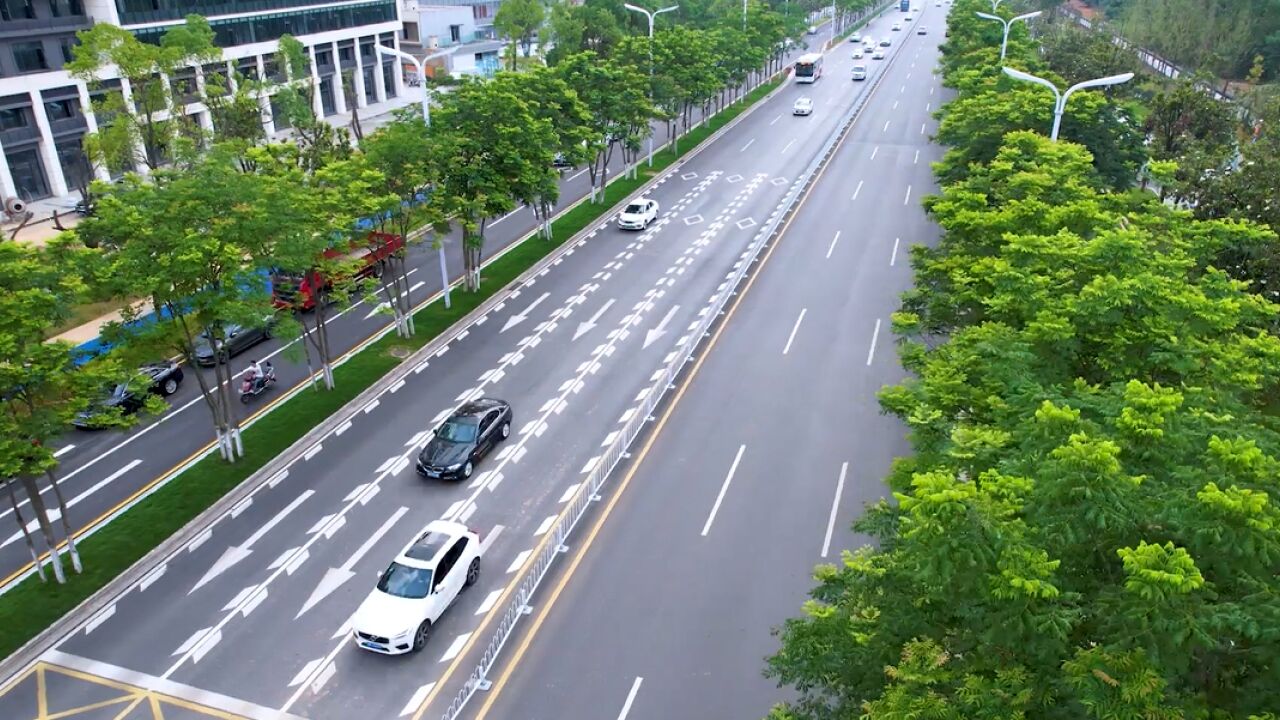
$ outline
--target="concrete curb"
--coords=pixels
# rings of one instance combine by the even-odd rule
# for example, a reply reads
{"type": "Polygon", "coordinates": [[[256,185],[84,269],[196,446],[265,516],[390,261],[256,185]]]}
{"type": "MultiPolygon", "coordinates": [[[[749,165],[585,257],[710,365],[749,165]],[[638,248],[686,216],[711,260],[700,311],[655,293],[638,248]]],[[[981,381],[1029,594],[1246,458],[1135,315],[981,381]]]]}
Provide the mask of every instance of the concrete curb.
{"type": "MultiPolygon", "coordinates": [[[[284,472],[310,449],[363,410],[366,405],[413,372],[415,368],[508,298],[513,291],[552,265],[596,229],[602,218],[606,221],[622,209],[631,198],[643,194],[704,150],[783,89],[784,83],[746,108],[739,114],[657,175],[629,194],[487,299],[474,309],[319,424],[111,581],[0,663],[0,685],[6,684],[26,671],[59,642],[127,593],[153,569],[183,548],[239,503],[284,472]]],[[[536,229],[490,258],[481,268],[537,235],[536,229]]],[[[344,356],[349,357],[393,330],[392,326],[382,333],[377,333],[344,356]]],[[[562,215],[585,201],[585,196],[557,214],[562,215]]],[[[442,293],[438,292],[415,308],[414,313],[442,293]]]]}

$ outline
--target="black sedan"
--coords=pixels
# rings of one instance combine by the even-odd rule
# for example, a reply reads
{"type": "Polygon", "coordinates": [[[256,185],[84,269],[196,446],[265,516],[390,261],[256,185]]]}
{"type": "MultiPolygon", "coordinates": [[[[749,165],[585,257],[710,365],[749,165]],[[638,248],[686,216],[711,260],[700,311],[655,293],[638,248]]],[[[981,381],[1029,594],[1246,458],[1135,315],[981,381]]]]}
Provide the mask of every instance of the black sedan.
{"type": "Polygon", "coordinates": [[[103,397],[73,419],[73,426],[84,429],[100,428],[106,426],[104,415],[117,411],[123,416],[138,412],[145,405],[148,393],[166,396],[174,394],[178,389],[184,377],[181,367],[174,361],[144,365],[138,373],[127,381],[108,388],[103,397]]]}
{"type": "Polygon", "coordinates": [[[259,327],[247,327],[234,324],[229,324],[224,327],[225,340],[220,344],[216,355],[213,345],[205,334],[198,336],[195,342],[195,360],[199,365],[208,367],[215,365],[215,357],[217,362],[225,362],[230,358],[271,337],[270,323],[268,322],[259,327]]]}
{"type": "Polygon", "coordinates": [[[511,406],[507,402],[492,398],[482,398],[464,404],[440,426],[418,456],[416,467],[419,474],[430,478],[467,479],[472,475],[475,465],[499,443],[510,436],[513,417],[511,406]]]}

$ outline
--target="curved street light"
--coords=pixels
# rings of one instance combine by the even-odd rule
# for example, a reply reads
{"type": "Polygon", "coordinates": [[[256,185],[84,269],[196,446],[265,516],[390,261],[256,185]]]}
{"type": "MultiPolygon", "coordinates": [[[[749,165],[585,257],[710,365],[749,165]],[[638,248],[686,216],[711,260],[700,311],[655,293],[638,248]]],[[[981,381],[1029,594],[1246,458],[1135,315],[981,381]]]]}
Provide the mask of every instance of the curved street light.
{"type": "MultiPolygon", "coordinates": [[[[653,38],[655,17],[660,14],[677,10],[680,5],[674,5],[653,11],[628,3],[623,4],[627,10],[643,14],[648,19],[648,34],[649,74],[650,78],[649,95],[650,102],[652,102],[653,55],[653,38]]],[[[652,128],[650,128],[649,137],[649,150],[647,164],[652,168],[654,151],[653,143],[654,143],[652,128]]],[[[744,27],[746,15],[746,0],[744,0],[744,27]]]]}
{"type": "Polygon", "coordinates": [[[1069,96],[1077,91],[1090,88],[1117,85],[1128,81],[1135,75],[1131,72],[1084,81],[1071,86],[1064,92],[1060,92],[1056,85],[1048,80],[1008,67],[1004,67],[1003,72],[1012,78],[1038,84],[1048,88],[1053,92],[1055,98],[1054,119],[1050,137],[1051,141],[1057,141],[1061,122],[1069,96]]]}
{"type": "Polygon", "coordinates": [[[1007,20],[997,15],[980,12],[974,12],[978,16],[987,19],[999,21],[1003,24],[1003,35],[1001,47],[1000,58],[1003,62],[1006,56],[1007,44],[1012,23],[1021,20],[1030,20],[1042,14],[1042,11],[1035,11],[1017,16],[1007,20]]]}

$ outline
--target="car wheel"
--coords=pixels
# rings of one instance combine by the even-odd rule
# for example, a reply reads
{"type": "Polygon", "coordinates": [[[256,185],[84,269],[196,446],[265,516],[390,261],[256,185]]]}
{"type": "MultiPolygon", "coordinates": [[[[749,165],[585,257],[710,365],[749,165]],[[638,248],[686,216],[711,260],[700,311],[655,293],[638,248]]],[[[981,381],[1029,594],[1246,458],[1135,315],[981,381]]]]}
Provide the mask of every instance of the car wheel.
{"type": "Polygon", "coordinates": [[[174,394],[177,390],[179,386],[178,382],[172,378],[167,378],[163,383],[161,389],[163,395],[168,396],[174,394]]]}
{"type": "Polygon", "coordinates": [[[467,461],[464,465],[462,469],[462,479],[469,479],[473,472],[473,465],[471,461],[467,461]]]}
{"type": "Polygon", "coordinates": [[[510,434],[510,422],[504,422],[500,429],[501,438],[504,440],[508,438],[510,434]]]}
{"type": "Polygon", "coordinates": [[[480,570],[480,558],[474,558],[468,569],[464,586],[469,587],[475,584],[479,578],[480,570]]]}
{"type": "Polygon", "coordinates": [[[430,620],[424,620],[417,629],[414,635],[412,651],[416,652],[420,651],[425,646],[430,634],[430,620]]]}

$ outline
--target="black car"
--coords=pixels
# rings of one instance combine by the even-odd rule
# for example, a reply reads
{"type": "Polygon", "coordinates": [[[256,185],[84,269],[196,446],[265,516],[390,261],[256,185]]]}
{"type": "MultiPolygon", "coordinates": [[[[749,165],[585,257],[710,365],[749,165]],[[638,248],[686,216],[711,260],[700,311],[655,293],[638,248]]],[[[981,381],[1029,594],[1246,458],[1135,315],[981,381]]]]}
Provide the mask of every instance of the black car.
{"type": "Polygon", "coordinates": [[[510,436],[513,417],[511,406],[507,402],[492,398],[482,398],[464,404],[440,426],[418,456],[416,467],[419,474],[430,478],[467,479],[473,474],[475,464],[499,443],[510,436]]]}
{"type": "Polygon", "coordinates": [[[89,408],[77,415],[73,422],[74,427],[85,429],[100,428],[106,426],[101,415],[117,407],[123,416],[138,412],[143,407],[149,393],[164,396],[172,395],[177,391],[184,377],[181,367],[173,362],[149,364],[140,368],[139,372],[127,381],[108,388],[101,399],[91,404],[89,408]]]}
{"type": "MultiPolygon", "coordinates": [[[[258,327],[246,327],[235,324],[227,324],[224,328],[225,340],[221,345],[217,354],[217,362],[225,362],[230,358],[271,337],[270,322],[258,327]]],[[[203,333],[195,340],[195,360],[199,365],[208,367],[215,365],[215,351],[208,337],[203,333]]]]}

